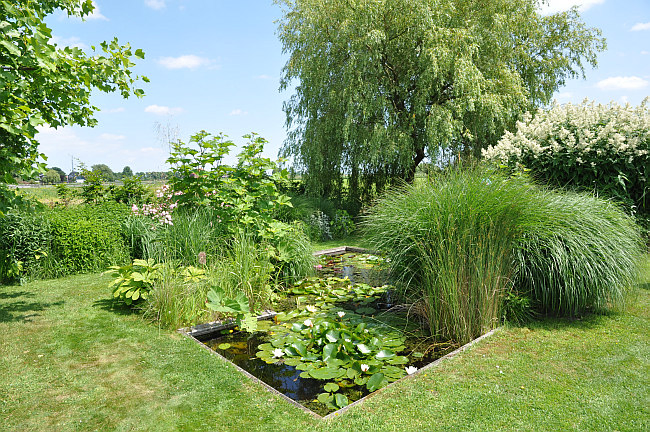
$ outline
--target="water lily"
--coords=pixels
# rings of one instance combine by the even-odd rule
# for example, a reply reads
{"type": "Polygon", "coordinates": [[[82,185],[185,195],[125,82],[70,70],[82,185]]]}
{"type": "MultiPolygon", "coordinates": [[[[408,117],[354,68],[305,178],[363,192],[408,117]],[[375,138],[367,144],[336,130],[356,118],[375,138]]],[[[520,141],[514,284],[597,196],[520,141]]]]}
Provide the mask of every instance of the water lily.
{"type": "Polygon", "coordinates": [[[345,312],[339,311],[338,314],[339,317],[342,318],[345,316],[345,312]]]}
{"type": "Polygon", "coordinates": [[[283,356],[284,355],[284,351],[278,348],[276,348],[272,353],[274,358],[279,358],[283,356]]]}
{"type": "Polygon", "coordinates": [[[311,313],[313,313],[317,311],[317,308],[315,306],[309,305],[307,307],[306,305],[306,310],[311,313]]]}
{"type": "Polygon", "coordinates": [[[366,364],[361,364],[361,366],[360,367],[362,372],[367,372],[369,370],[370,366],[366,364]]]}
{"type": "Polygon", "coordinates": [[[308,327],[313,327],[314,325],[312,321],[310,320],[312,319],[308,319],[304,321],[304,325],[308,327]]]}
{"type": "Polygon", "coordinates": [[[405,368],[405,369],[408,375],[410,375],[414,373],[418,370],[418,368],[414,366],[409,366],[405,368]]]}

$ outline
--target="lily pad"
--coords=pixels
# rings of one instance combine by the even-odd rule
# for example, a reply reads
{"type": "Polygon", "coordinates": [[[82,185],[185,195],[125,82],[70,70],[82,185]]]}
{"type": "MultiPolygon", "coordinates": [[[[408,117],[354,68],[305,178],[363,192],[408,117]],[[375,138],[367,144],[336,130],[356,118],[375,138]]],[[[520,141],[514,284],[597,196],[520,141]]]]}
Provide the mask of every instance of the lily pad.
{"type": "Polygon", "coordinates": [[[325,368],[318,368],[310,370],[309,374],[312,378],[324,380],[328,380],[340,377],[345,374],[345,370],[340,368],[323,367],[325,368]]]}
{"type": "Polygon", "coordinates": [[[349,401],[347,397],[345,395],[338,393],[337,393],[333,396],[335,396],[335,403],[337,407],[342,408],[348,405],[349,405],[349,401]]]}
{"type": "Polygon", "coordinates": [[[228,343],[223,343],[218,345],[218,349],[222,350],[226,350],[230,348],[231,348],[232,345],[228,343]]]}
{"type": "Polygon", "coordinates": [[[338,391],[340,387],[339,386],[338,384],[330,382],[330,383],[325,384],[324,389],[325,391],[333,393],[338,391]]]}
{"type": "Polygon", "coordinates": [[[366,384],[367,389],[372,392],[377,390],[380,388],[384,387],[387,383],[387,381],[383,373],[375,373],[375,374],[371,376],[368,380],[366,384]]]}
{"type": "Polygon", "coordinates": [[[396,356],[396,354],[392,351],[385,349],[384,349],[378,352],[375,357],[380,360],[385,360],[390,359],[396,356]]]}

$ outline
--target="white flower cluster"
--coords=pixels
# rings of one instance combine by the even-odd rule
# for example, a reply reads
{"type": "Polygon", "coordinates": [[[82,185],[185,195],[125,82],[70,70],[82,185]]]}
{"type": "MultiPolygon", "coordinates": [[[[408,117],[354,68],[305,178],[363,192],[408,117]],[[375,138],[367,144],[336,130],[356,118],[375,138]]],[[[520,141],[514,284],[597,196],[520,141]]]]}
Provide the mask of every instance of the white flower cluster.
{"type": "Polygon", "coordinates": [[[484,158],[510,165],[538,159],[548,160],[562,158],[559,164],[565,166],[570,164],[589,165],[594,168],[603,163],[621,162],[631,164],[647,164],[650,160],[650,99],[646,98],[641,105],[634,107],[628,104],[624,106],[614,103],[607,105],[596,104],[585,100],[581,105],[566,104],[562,105],[555,104],[548,110],[539,110],[534,116],[527,114],[522,121],[517,123],[516,133],[506,132],[497,145],[482,151],[484,158]]]}

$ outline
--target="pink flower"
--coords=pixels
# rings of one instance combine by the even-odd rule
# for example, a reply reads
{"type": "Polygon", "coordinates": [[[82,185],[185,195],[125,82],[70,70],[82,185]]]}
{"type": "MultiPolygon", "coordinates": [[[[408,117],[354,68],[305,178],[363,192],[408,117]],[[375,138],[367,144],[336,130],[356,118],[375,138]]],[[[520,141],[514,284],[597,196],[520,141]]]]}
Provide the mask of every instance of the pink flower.
{"type": "Polygon", "coordinates": [[[203,251],[198,254],[198,260],[199,264],[204,265],[206,264],[207,260],[206,256],[206,252],[203,252],[203,251]]]}

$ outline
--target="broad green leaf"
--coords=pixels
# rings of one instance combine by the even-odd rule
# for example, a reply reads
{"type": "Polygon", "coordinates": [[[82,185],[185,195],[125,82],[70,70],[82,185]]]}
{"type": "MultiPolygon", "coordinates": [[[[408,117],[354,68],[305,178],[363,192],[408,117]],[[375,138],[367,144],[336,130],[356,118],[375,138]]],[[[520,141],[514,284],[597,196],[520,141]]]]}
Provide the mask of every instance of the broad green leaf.
{"type": "Polygon", "coordinates": [[[368,380],[366,384],[367,389],[372,392],[375,391],[380,388],[386,386],[387,382],[383,373],[375,373],[375,374],[371,376],[368,380]]]}
{"type": "Polygon", "coordinates": [[[317,379],[326,380],[337,378],[345,374],[345,370],[340,368],[333,368],[326,367],[322,368],[317,368],[309,371],[309,375],[313,378],[317,379]]]}
{"type": "Polygon", "coordinates": [[[338,391],[340,386],[335,383],[330,382],[330,383],[325,384],[324,389],[326,392],[330,392],[333,393],[338,391]]]}

